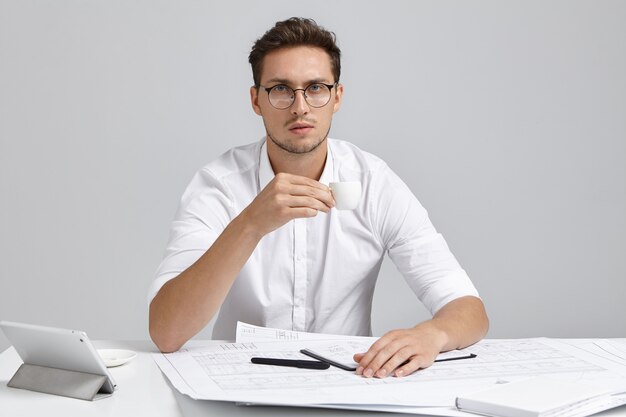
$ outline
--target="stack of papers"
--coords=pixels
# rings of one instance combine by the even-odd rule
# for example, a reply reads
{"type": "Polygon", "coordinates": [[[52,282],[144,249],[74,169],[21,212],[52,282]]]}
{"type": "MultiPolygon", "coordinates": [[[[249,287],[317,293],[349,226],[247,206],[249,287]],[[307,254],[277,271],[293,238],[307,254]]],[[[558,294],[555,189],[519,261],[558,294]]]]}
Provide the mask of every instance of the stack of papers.
{"type": "Polygon", "coordinates": [[[248,404],[281,405],[342,408],[437,415],[468,416],[455,408],[457,397],[506,383],[524,380],[538,375],[549,376],[556,381],[587,383],[601,387],[617,395],[607,396],[606,409],[626,403],[626,383],[626,353],[623,346],[613,345],[608,341],[596,340],[604,345],[600,348],[592,343],[569,344],[558,340],[542,338],[529,339],[485,340],[464,350],[443,354],[449,356],[476,354],[476,358],[438,362],[407,377],[365,378],[333,366],[325,370],[315,370],[253,364],[250,359],[255,356],[285,359],[311,360],[299,350],[308,349],[339,362],[353,364],[352,355],[357,352],[365,352],[377,338],[316,334],[265,328],[238,322],[236,343],[214,343],[205,347],[182,349],[176,353],[154,355],[155,361],[177,390],[195,399],[229,401],[248,404]]]}

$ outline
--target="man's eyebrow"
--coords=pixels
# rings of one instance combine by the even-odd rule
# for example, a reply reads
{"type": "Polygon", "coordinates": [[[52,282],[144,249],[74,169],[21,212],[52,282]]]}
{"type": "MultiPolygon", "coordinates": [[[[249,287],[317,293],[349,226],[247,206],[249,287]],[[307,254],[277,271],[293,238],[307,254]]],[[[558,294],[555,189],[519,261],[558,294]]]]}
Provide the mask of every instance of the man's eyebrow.
{"type": "MultiPolygon", "coordinates": [[[[284,84],[290,86],[296,84],[291,81],[291,80],[280,78],[274,78],[267,80],[266,84],[284,84]]],[[[306,81],[303,85],[309,85],[319,83],[329,84],[331,83],[327,80],[329,79],[321,78],[316,78],[318,79],[314,79],[306,81]]]]}

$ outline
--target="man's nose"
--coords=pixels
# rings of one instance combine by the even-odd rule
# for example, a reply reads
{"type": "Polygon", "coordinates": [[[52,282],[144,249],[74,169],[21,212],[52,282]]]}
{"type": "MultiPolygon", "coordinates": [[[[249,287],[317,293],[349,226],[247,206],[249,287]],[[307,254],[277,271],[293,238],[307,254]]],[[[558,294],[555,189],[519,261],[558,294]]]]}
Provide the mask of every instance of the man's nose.
{"type": "Polygon", "coordinates": [[[292,103],[291,110],[292,114],[297,115],[307,114],[310,109],[308,104],[305,99],[305,92],[302,90],[294,91],[294,102],[292,103]]]}

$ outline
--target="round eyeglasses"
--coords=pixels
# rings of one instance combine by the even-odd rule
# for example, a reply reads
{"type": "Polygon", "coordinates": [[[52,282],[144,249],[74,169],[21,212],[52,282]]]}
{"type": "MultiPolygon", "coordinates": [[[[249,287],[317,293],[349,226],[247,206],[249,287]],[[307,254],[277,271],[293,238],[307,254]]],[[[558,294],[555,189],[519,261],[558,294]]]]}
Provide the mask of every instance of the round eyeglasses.
{"type": "Polygon", "coordinates": [[[293,89],[286,85],[280,84],[270,87],[261,86],[268,94],[268,98],[271,105],[277,109],[287,109],[294,103],[296,91],[303,91],[303,95],[306,102],[310,107],[319,108],[325,106],[330,101],[331,95],[331,89],[337,85],[337,83],[333,84],[314,83],[303,89],[293,89]]]}

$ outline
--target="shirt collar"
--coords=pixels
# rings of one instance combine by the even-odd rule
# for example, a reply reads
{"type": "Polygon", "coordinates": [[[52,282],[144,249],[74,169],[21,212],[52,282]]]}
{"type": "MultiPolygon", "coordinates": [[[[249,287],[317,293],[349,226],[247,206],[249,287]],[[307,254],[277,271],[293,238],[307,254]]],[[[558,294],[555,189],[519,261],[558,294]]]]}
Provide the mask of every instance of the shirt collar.
{"type": "MultiPolygon", "coordinates": [[[[260,151],[259,168],[259,173],[258,177],[259,181],[259,192],[265,188],[270,181],[274,178],[275,174],[271,166],[267,149],[267,136],[263,141],[260,151]]],[[[326,140],[327,152],[327,156],[324,168],[321,176],[319,182],[326,185],[334,181],[335,176],[334,169],[334,160],[332,152],[332,140],[327,138],[326,140]]]]}

